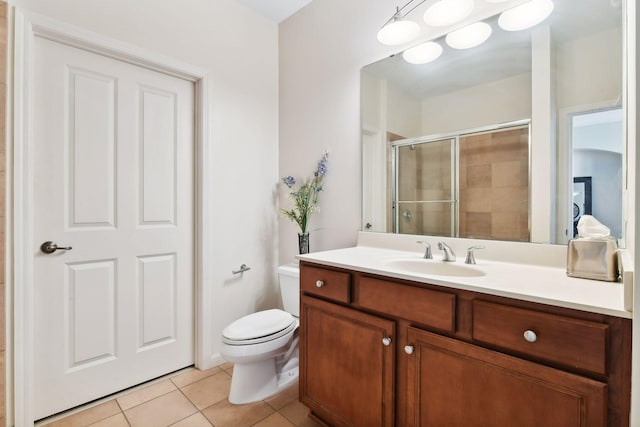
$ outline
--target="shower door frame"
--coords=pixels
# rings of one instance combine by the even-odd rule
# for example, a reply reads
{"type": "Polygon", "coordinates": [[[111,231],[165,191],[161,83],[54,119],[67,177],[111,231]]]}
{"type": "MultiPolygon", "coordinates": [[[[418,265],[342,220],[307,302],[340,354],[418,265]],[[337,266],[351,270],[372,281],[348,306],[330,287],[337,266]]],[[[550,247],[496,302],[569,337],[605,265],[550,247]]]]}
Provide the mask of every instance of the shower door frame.
{"type": "Polygon", "coordinates": [[[531,119],[527,118],[518,120],[466,129],[458,131],[427,135],[415,138],[410,138],[396,141],[391,144],[391,209],[393,234],[398,234],[400,215],[398,207],[398,180],[398,151],[400,147],[429,143],[447,140],[453,140],[452,149],[456,151],[452,155],[452,165],[451,169],[452,179],[452,200],[435,200],[429,202],[451,202],[455,204],[452,214],[452,234],[444,237],[459,237],[459,213],[460,193],[459,195],[460,138],[484,133],[514,129],[521,127],[528,127],[528,203],[529,207],[528,218],[529,235],[531,238],[531,185],[532,181],[531,158],[531,119]]]}
{"type": "Polygon", "coordinates": [[[451,223],[450,230],[450,235],[445,237],[458,237],[459,233],[459,223],[458,219],[459,205],[459,175],[458,171],[459,161],[459,133],[446,135],[436,135],[402,140],[392,143],[392,160],[391,164],[392,186],[391,185],[392,197],[391,205],[393,224],[393,233],[400,234],[399,229],[400,214],[399,203],[449,203],[454,206],[450,210],[451,223]],[[398,165],[399,159],[399,149],[403,147],[447,141],[451,141],[451,166],[450,170],[451,180],[451,197],[447,200],[420,200],[402,201],[398,200],[399,190],[399,169],[398,165]]]}

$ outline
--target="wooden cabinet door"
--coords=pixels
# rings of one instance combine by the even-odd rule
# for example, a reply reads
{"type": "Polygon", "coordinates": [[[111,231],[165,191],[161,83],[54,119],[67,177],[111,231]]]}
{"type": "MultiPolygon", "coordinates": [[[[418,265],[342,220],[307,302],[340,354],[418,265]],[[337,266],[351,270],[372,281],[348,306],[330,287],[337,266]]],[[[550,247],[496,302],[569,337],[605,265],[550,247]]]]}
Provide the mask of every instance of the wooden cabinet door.
{"type": "Polygon", "coordinates": [[[395,322],[303,295],[301,301],[300,350],[300,400],[325,422],[333,426],[359,426],[363,427],[392,426],[394,421],[395,322]]]}
{"type": "Polygon", "coordinates": [[[408,418],[410,426],[445,426],[538,427],[542,426],[583,427],[606,426],[607,388],[606,384],[489,350],[467,343],[440,336],[410,327],[408,333],[408,340],[413,349],[408,366],[408,418]]]}

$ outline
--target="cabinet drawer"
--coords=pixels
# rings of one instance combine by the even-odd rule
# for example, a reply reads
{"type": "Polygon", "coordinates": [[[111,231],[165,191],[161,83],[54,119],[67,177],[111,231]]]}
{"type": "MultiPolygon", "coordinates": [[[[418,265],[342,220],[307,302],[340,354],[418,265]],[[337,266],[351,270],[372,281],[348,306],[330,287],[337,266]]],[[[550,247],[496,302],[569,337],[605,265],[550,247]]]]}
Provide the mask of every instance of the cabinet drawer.
{"type": "Polygon", "coordinates": [[[318,296],[339,302],[348,303],[351,301],[351,279],[350,274],[342,272],[307,266],[301,266],[300,277],[300,287],[302,292],[318,296]]]}
{"type": "Polygon", "coordinates": [[[356,301],[359,306],[420,323],[444,331],[453,332],[455,327],[455,295],[447,293],[365,277],[361,277],[357,289],[356,301]]]}
{"type": "Polygon", "coordinates": [[[476,300],[473,303],[473,339],[566,366],[604,375],[606,374],[606,351],[608,332],[608,325],[580,320],[492,303],[476,300]]]}

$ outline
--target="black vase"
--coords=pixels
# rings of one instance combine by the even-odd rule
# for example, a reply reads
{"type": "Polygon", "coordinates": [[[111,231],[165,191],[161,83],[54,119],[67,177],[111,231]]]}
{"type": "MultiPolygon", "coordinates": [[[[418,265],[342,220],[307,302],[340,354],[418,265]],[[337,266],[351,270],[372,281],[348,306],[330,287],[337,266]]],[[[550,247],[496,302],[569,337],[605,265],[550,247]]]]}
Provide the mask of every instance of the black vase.
{"type": "Polygon", "coordinates": [[[299,254],[308,254],[309,252],[309,234],[310,233],[307,232],[303,233],[298,233],[299,254]]]}

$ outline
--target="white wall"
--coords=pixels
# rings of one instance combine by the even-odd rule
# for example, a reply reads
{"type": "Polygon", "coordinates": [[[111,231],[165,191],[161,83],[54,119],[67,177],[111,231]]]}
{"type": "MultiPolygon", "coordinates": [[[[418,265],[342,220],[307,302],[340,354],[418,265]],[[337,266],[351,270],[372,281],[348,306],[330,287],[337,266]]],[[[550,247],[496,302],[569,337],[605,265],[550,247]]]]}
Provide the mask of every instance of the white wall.
{"type": "Polygon", "coordinates": [[[475,128],[481,126],[531,118],[531,73],[524,73],[519,75],[445,94],[424,99],[422,103],[423,113],[423,135],[445,133],[475,128]],[[487,108],[489,99],[491,103],[490,108],[487,108]]]}
{"type": "Polygon", "coordinates": [[[387,88],[386,99],[386,125],[387,131],[406,138],[412,138],[422,136],[422,111],[421,100],[411,94],[404,91],[398,87],[387,81],[386,88],[387,88]]]}
{"type": "Polygon", "coordinates": [[[203,237],[214,242],[214,257],[207,261],[215,265],[213,279],[208,285],[213,287],[213,300],[205,304],[213,311],[215,322],[211,327],[214,344],[208,351],[212,355],[218,352],[217,344],[223,327],[231,321],[258,308],[272,307],[279,305],[275,267],[277,263],[275,187],[278,177],[278,52],[276,24],[231,0],[119,0],[97,1],[75,0],[14,0],[15,6],[57,19],[211,71],[213,99],[212,125],[214,161],[208,166],[214,170],[216,201],[214,234],[203,237]],[[244,262],[252,269],[239,278],[230,273],[244,262]]]}
{"type": "MultiPolygon", "coordinates": [[[[406,92],[389,81],[363,71],[361,81],[362,100],[361,105],[361,116],[363,128],[379,130],[385,133],[390,132],[405,138],[418,137],[422,135],[421,100],[406,92]]],[[[382,136],[386,141],[386,135],[382,136]]]]}
{"type": "MultiPolygon", "coordinates": [[[[325,190],[320,196],[321,211],[314,214],[310,226],[311,234],[310,238],[311,252],[355,245],[357,232],[360,228],[361,194],[360,103],[360,68],[398,50],[394,48],[381,46],[376,39],[376,33],[392,11],[394,6],[383,0],[318,0],[311,3],[292,17],[280,24],[279,32],[280,62],[280,175],[310,176],[324,148],[330,151],[328,176],[325,181],[325,190]]],[[[290,262],[297,252],[297,226],[281,216],[279,231],[279,262],[290,262]]],[[[280,206],[291,206],[285,191],[280,189],[280,206]]]]}
{"type": "Polygon", "coordinates": [[[559,109],[576,106],[583,106],[601,102],[605,100],[617,100],[621,103],[622,79],[622,74],[612,74],[617,78],[611,78],[613,69],[618,68],[622,61],[622,49],[612,49],[611,46],[622,46],[620,28],[606,31],[557,45],[555,50],[556,66],[556,107],[559,109]],[[593,82],[600,82],[595,86],[593,82]]]}
{"type": "Polygon", "coordinates": [[[366,72],[362,74],[361,84],[362,86],[363,99],[361,105],[361,115],[363,128],[374,130],[378,130],[384,127],[382,109],[385,105],[385,99],[386,83],[374,75],[366,72]]]}

